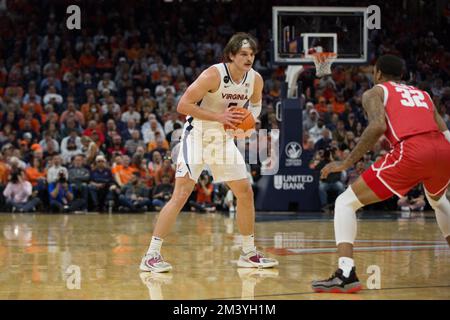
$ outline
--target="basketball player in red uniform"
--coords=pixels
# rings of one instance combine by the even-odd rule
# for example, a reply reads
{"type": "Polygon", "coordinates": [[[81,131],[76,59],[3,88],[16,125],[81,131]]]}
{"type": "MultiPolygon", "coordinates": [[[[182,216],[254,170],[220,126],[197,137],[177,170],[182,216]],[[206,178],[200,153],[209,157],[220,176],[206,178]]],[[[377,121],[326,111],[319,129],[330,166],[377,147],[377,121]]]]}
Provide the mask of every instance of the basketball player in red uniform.
{"type": "Polygon", "coordinates": [[[335,207],[334,228],[339,258],[337,271],[328,280],[313,281],[312,287],[315,292],[353,293],[362,289],[356,274],[353,259],[353,245],[357,231],[355,212],[363,206],[385,200],[394,195],[401,197],[419,183],[423,183],[427,199],[434,210],[439,227],[450,246],[450,203],[446,196],[446,191],[450,181],[450,133],[445,123],[438,113],[428,93],[400,83],[404,63],[399,57],[386,55],[379,58],[374,69],[374,81],[376,86],[363,94],[362,103],[370,122],[364,131],[358,144],[346,159],[340,162],[332,162],[322,169],[321,176],[326,177],[331,173],[346,170],[360,160],[365,153],[371,149],[384,133],[393,148],[386,156],[375,163],[367,170],[343,193],[336,200],[335,207]]]}

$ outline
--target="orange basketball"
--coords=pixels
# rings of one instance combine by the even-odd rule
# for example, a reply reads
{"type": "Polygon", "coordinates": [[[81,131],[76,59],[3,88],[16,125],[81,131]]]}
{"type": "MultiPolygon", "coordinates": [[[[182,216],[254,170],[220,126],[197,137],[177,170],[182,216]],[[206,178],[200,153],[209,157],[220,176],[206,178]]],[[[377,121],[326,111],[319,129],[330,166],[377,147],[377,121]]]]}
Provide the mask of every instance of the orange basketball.
{"type": "Polygon", "coordinates": [[[244,108],[235,108],[234,111],[237,112],[242,113],[244,116],[241,123],[240,124],[236,126],[238,130],[234,130],[227,125],[224,125],[225,130],[227,130],[235,131],[231,133],[236,137],[239,138],[249,137],[253,131],[255,127],[255,120],[252,114],[248,109],[244,108]]]}

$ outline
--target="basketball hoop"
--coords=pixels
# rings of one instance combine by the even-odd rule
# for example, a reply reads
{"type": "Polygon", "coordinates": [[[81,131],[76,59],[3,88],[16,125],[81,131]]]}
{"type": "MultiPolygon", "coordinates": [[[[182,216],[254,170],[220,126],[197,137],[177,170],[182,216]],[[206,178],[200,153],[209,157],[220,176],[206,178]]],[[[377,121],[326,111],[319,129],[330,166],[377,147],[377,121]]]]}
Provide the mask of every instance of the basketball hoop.
{"type": "Polygon", "coordinates": [[[333,52],[316,52],[311,54],[313,60],[316,68],[316,76],[320,78],[326,76],[331,75],[331,65],[337,57],[337,54],[333,52]]]}

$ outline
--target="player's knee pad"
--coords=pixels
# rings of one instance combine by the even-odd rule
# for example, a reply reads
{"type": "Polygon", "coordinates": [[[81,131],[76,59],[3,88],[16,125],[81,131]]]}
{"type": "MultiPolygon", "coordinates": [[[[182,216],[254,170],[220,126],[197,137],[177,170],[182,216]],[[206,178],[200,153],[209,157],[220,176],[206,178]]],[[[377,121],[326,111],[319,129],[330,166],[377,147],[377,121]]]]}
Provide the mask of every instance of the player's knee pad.
{"type": "Polygon", "coordinates": [[[435,211],[436,219],[440,229],[446,239],[450,234],[450,203],[445,194],[441,196],[441,198],[437,201],[433,199],[426,192],[426,196],[431,206],[435,211]]]}
{"type": "Polygon", "coordinates": [[[353,244],[356,237],[356,232],[357,228],[356,223],[356,211],[363,206],[356,196],[350,186],[336,199],[335,208],[334,225],[335,231],[335,235],[337,246],[341,243],[349,243],[353,244]]]}
{"type": "Polygon", "coordinates": [[[359,209],[364,206],[359,200],[353,191],[351,187],[348,187],[346,190],[337,197],[335,207],[335,212],[338,207],[340,208],[344,207],[346,208],[350,208],[355,212],[359,209]]]}
{"type": "Polygon", "coordinates": [[[433,209],[445,209],[446,206],[450,204],[450,203],[445,194],[444,193],[438,201],[437,201],[431,198],[427,192],[425,192],[425,194],[430,205],[433,209]]]}

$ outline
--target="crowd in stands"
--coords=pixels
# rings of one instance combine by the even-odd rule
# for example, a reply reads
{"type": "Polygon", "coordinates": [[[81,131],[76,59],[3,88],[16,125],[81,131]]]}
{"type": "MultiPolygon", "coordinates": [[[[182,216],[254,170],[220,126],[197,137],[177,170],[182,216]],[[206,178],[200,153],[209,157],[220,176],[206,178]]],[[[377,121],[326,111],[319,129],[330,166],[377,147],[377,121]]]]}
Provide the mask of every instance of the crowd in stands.
{"type": "MultiPolygon", "coordinates": [[[[3,210],[23,211],[48,210],[53,212],[94,211],[136,211],[159,210],[170,197],[174,186],[176,157],[185,117],[176,112],[177,103],[190,83],[208,66],[221,61],[223,46],[235,31],[249,31],[258,38],[261,49],[253,66],[265,79],[263,110],[258,126],[270,130],[279,128],[273,106],[281,96],[284,68],[272,65],[269,56],[271,13],[271,4],[251,1],[244,6],[235,5],[237,1],[215,3],[211,10],[196,1],[187,6],[155,1],[125,1],[91,2],[84,4],[81,31],[68,30],[65,25],[67,1],[17,1],[7,1],[8,11],[0,10],[0,205],[3,210]]],[[[304,105],[303,116],[303,162],[318,170],[333,159],[342,159],[356,144],[367,123],[361,104],[362,93],[372,86],[371,66],[354,66],[336,65],[330,78],[316,79],[313,67],[301,75],[304,105]]],[[[386,18],[396,22],[383,25],[383,29],[370,32],[371,65],[379,55],[386,53],[398,54],[406,60],[408,70],[405,80],[430,92],[436,106],[446,122],[450,125],[450,62],[448,20],[431,26],[398,16],[395,10],[386,10],[386,18]]],[[[206,171],[200,179],[192,196],[185,209],[205,212],[227,208],[234,209],[233,197],[226,185],[214,183],[206,171]]],[[[331,176],[320,182],[319,190],[322,207],[330,204],[329,191],[339,194],[390,147],[381,139],[374,150],[347,172],[331,176]]],[[[262,164],[249,166],[249,177],[256,185],[262,164]]],[[[424,4],[424,12],[434,9],[424,4]]]]}

